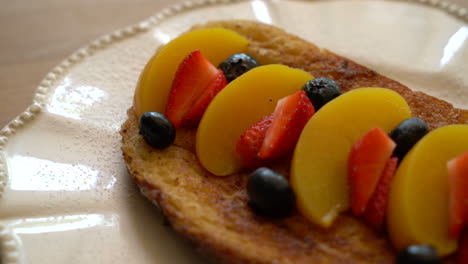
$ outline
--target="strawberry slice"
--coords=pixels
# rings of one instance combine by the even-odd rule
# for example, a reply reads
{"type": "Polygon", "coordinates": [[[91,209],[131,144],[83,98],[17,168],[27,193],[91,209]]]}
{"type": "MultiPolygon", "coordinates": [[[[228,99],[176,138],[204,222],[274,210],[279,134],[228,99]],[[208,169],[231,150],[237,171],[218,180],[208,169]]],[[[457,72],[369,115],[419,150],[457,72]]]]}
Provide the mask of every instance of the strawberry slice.
{"type": "Polygon", "coordinates": [[[364,220],[371,226],[377,230],[382,231],[386,212],[387,208],[388,198],[390,192],[391,184],[395,174],[398,162],[398,157],[393,157],[387,161],[386,165],[380,178],[376,188],[363,214],[364,220]]]}
{"type": "Polygon", "coordinates": [[[261,159],[258,155],[258,153],[261,147],[268,129],[271,126],[273,118],[273,114],[263,117],[259,122],[255,124],[250,128],[242,135],[237,143],[236,147],[236,151],[239,155],[241,159],[242,166],[246,168],[252,168],[259,167],[263,165],[265,161],[261,159]]]}
{"type": "Polygon", "coordinates": [[[457,259],[457,263],[460,264],[468,264],[468,229],[464,229],[466,230],[463,232],[462,231],[461,237],[459,241],[458,253],[456,257],[457,259]]]}
{"type": "Polygon", "coordinates": [[[190,110],[182,119],[182,126],[192,127],[197,125],[201,119],[205,111],[209,104],[218,93],[227,85],[227,81],[224,74],[222,70],[218,70],[218,72],[214,79],[211,82],[203,93],[194,104],[190,110]]]}
{"type": "Polygon", "coordinates": [[[189,113],[192,107],[200,97],[208,86],[218,75],[218,69],[210,63],[198,49],[187,56],[179,66],[174,78],[169,96],[168,103],[166,109],[166,116],[176,128],[180,127],[183,121],[183,117],[189,113]]]}
{"type": "Polygon", "coordinates": [[[375,190],[386,164],[390,157],[396,145],[388,135],[386,132],[379,128],[373,128],[357,141],[352,148],[348,160],[348,180],[350,188],[350,198],[352,210],[356,216],[362,214],[365,210],[371,197],[375,190]]]}
{"type": "Polygon", "coordinates": [[[311,118],[315,111],[313,106],[306,94],[305,91],[302,90],[279,100],[277,104],[273,116],[272,126],[267,130],[265,138],[259,153],[260,158],[265,159],[276,159],[293,150],[304,127],[308,120],[311,118]]]}
{"type": "Polygon", "coordinates": [[[466,152],[461,155],[449,161],[447,164],[449,175],[448,174],[449,188],[449,235],[452,239],[458,237],[461,231],[468,221],[468,152],[466,152]]]}

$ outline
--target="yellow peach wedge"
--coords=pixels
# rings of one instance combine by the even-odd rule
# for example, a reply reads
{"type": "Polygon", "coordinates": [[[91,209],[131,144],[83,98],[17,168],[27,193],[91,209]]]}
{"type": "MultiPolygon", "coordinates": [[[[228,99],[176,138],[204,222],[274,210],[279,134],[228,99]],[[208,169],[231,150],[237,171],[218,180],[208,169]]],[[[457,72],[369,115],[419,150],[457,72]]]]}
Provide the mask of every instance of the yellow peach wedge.
{"type": "Polygon", "coordinates": [[[353,144],[363,135],[373,127],[379,127],[387,132],[393,129],[403,120],[409,118],[411,114],[409,106],[401,96],[392,90],[381,88],[360,88],[343,94],[322,107],[309,121],[302,132],[295,149],[291,167],[291,183],[296,195],[299,210],[309,219],[313,222],[324,227],[330,226],[338,214],[349,209],[349,195],[347,177],[347,162],[349,153],[353,144]]]}
{"type": "Polygon", "coordinates": [[[420,140],[405,157],[397,170],[391,189],[387,214],[387,224],[390,237],[395,247],[400,249],[413,244],[429,244],[435,247],[439,255],[446,256],[456,251],[458,240],[449,238],[449,232],[448,221],[449,217],[448,200],[448,175],[447,162],[468,150],[468,125],[449,125],[432,131],[420,140]]]}
{"type": "Polygon", "coordinates": [[[154,56],[148,62],[140,76],[134,95],[134,107],[138,116],[147,111],[154,111],[164,113],[172,83],[174,77],[179,65],[187,55],[196,50],[200,50],[204,55],[213,65],[217,66],[232,54],[245,52],[249,41],[233,31],[221,28],[209,28],[191,31],[184,34],[173,40],[158,50],[154,56]]]}
{"type": "Polygon", "coordinates": [[[236,152],[236,144],[241,135],[252,125],[257,122],[263,117],[273,112],[278,100],[301,89],[305,83],[313,78],[310,74],[304,71],[281,65],[272,64],[254,68],[231,82],[215,97],[208,107],[198,127],[196,138],[196,153],[202,165],[209,171],[218,176],[225,176],[237,172],[241,167],[239,158],[236,152]]]}

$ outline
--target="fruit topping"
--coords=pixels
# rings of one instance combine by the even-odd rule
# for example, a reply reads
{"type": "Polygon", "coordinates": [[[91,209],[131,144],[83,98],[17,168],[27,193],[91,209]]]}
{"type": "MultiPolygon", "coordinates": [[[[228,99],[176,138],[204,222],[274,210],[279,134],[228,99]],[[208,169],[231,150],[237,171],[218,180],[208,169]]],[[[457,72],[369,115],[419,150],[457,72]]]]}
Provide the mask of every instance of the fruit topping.
{"type": "Polygon", "coordinates": [[[261,166],[266,162],[260,158],[258,154],[260,150],[265,137],[267,131],[270,127],[272,123],[273,118],[273,114],[270,114],[262,119],[247,130],[240,138],[236,146],[236,150],[239,155],[241,159],[242,166],[246,168],[253,168],[261,166]]]}
{"type": "Polygon", "coordinates": [[[304,83],[313,78],[309,73],[282,65],[270,64],[254,68],[233,81],[220,91],[207,108],[199,124],[196,137],[196,154],[203,167],[215,175],[222,176],[233,174],[242,168],[241,160],[236,151],[236,145],[241,135],[257,122],[274,111],[277,100],[300,90],[304,83]]]}
{"type": "Polygon", "coordinates": [[[279,100],[275,109],[271,126],[267,131],[267,132],[259,153],[260,158],[265,159],[275,159],[289,153],[293,150],[302,131],[305,125],[315,112],[312,104],[306,95],[302,90],[279,100]]]}
{"type": "Polygon", "coordinates": [[[396,170],[398,162],[398,158],[394,157],[389,159],[385,166],[384,170],[382,174],[375,190],[363,214],[362,215],[365,222],[375,229],[379,231],[383,231],[385,218],[388,205],[388,197],[390,190],[392,181],[394,177],[396,170]]]}
{"type": "Polygon", "coordinates": [[[249,177],[247,185],[247,191],[249,199],[249,205],[258,213],[265,216],[277,218],[290,216],[294,210],[295,206],[295,197],[293,192],[289,185],[288,180],[282,175],[268,168],[263,167],[254,171],[249,177]]]}
{"type": "Polygon", "coordinates": [[[432,247],[428,245],[411,245],[400,251],[397,257],[396,264],[437,264],[442,263],[440,259],[437,254],[436,250],[432,247]]]}
{"type": "Polygon", "coordinates": [[[189,54],[195,50],[200,50],[212,64],[219,65],[224,59],[233,54],[245,51],[249,41],[237,33],[233,31],[221,28],[209,28],[194,30],[183,34],[160,48],[147,64],[141,74],[135,91],[134,100],[134,106],[138,117],[148,111],[154,111],[162,113],[165,111],[172,83],[176,72],[181,61],[189,54]]]}
{"type": "Polygon", "coordinates": [[[432,130],[418,142],[407,154],[400,164],[395,175],[390,192],[387,214],[387,225],[389,235],[395,247],[401,249],[412,244],[431,244],[442,257],[457,251],[457,240],[449,237],[449,186],[447,162],[452,159],[468,151],[468,125],[449,125],[432,130]]]}
{"type": "Polygon", "coordinates": [[[198,125],[205,111],[209,104],[221,89],[223,89],[227,84],[226,78],[221,70],[219,70],[215,78],[211,82],[202,94],[196,101],[189,112],[185,115],[183,119],[184,119],[183,124],[186,126],[193,127],[198,125]]]}
{"type": "Polygon", "coordinates": [[[389,134],[394,141],[397,145],[396,149],[394,151],[393,156],[399,157],[400,162],[408,151],[425,135],[429,132],[429,128],[425,121],[415,117],[413,117],[405,120],[401,123],[393,130],[389,134]]]}
{"type": "Polygon", "coordinates": [[[212,65],[200,51],[196,50],[187,56],[180,65],[174,79],[170,93],[166,110],[166,115],[176,128],[185,125],[194,125],[193,123],[198,121],[193,118],[201,118],[205,109],[213,97],[223,88],[226,83],[219,75],[223,73],[212,65]],[[185,118],[188,114],[189,118],[185,118]]]}
{"type": "Polygon", "coordinates": [[[363,136],[355,143],[351,149],[348,161],[348,180],[350,193],[351,207],[355,216],[362,214],[365,210],[370,199],[374,192],[384,170],[385,166],[391,155],[396,145],[383,129],[377,128],[373,128],[363,136]]]}
{"type": "Polygon", "coordinates": [[[447,163],[448,171],[449,197],[449,233],[450,237],[454,238],[458,237],[462,229],[467,225],[468,219],[468,152],[466,152],[461,155],[451,160],[447,163]]]}
{"type": "Polygon", "coordinates": [[[356,141],[373,127],[379,127],[386,131],[390,131],[405,119],[409,118],[411,114],[409,106],[399,94],[391,90],[382,88],[360,88],[345,93],[325,105],[308,121],[301,134],[295,149],[291,167],[291,184],[295,192],[299,208],[303,215],[315,223],[325,227],[330,226],[338,214],[349,209],[349,189],[347,173],[347,161],[351,148],[356,141]]]}
{"type": "Polygon", "coordinates": [[[139,127],[140,133],[143,137],[146,142],[151,146],[157,149],[163,149],[171,145],[174,141],[176,132],[174,127],[170,121],[162,114],[157,112],[146,112],[142,114],[139,120],[139,127]]]}
{"type": "Polygon", "coordinates": [[[239,53],[231,56],[220,64],[219,67],[224,73],[228,82],[232,81],[246,72],[258,66],[259,66],[258,62],[252,57],[244,53],[239,53]]]}
{"type": "Polygon", "coordinates": [[[326,78],[316,78],[306,83],[303,88],[310,100],[314,106],[316,111],[317,111],[324,105],[333,99],[340,95],[340,89],[336,82],[330,79],[326,78]]]}

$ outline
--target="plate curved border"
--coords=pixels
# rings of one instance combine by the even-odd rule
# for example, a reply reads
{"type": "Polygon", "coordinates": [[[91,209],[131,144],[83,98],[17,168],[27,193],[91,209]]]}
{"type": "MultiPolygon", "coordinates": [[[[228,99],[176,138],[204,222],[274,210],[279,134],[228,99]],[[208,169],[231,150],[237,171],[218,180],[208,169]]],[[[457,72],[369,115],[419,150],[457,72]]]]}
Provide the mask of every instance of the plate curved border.
{"type": "MultiPolygon", "coordinates": [[[[10,136],[14,134],[40,114],[45,106],[50,89],[54,86],[55,82],[66,74],[71,67],[98,51],[106,48],[115,43],[148,31],[168,18],[186,11],[215,5],[254,1],[255,0],[189,0],[166,8],[152,16],[140,22],[114,31],[100,37],[89,44],[79,49],[63,61],[49,72],[36,89],[33,96],[32,104],[27,107],[27,109],[16,117],[0,130],[0,200],[3,196],[3,192],[8,180],[8,169],[7,169],[5,148],[10,136]]],[[[19,249],[20,242],[6,226],[0,225],[0,262],[6,264],[14,264],[21,263],[22,259],[19,249]]],[[[398,2],[402,2],[426,5],[441,10],[463,21],[468,23],[468,9],[444,0],[392,0],[398,2]]],[[[293,0],[295,1],[312,2],[323,1],[325,0],[293,0]]],[[[277,2],[274,0],[260,0],[267,2],[277,2]]]]}

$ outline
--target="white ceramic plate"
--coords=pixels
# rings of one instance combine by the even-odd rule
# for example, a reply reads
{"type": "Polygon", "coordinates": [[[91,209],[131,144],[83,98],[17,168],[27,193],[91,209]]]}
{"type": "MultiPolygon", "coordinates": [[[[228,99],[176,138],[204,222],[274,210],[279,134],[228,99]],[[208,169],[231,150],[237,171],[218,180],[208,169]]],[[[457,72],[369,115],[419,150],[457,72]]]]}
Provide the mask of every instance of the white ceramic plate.
{"type": "Polygon", "coordinates": [[[1,154],[0,175],[0,262],[4,264],[19,263],[205,263],[202,259],[164,224],[158,210],[142,197],[127,173],[121,156],[118,130],[126,115],[126,109],[131,105],[134,87],[141,70],[156,48],[188,29],[194,24],[213,20],[237,18],[252,19],[272,24],[361,63],[409,86],[444,99],[459,107],[468,108],[468,19],[467,10],[439,1],[342,1],[223,1],[213,0],[188,3],[165,10],[143,22],[104,36],[71,56],[49,74],[38,88],[32,105],[1,131],[0,142],[1,154]]]}

